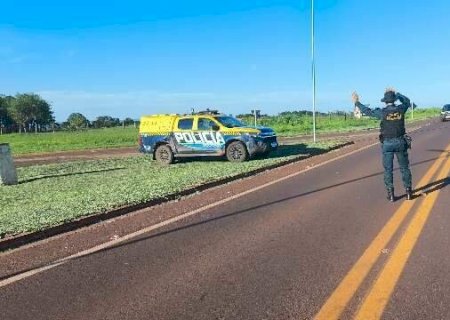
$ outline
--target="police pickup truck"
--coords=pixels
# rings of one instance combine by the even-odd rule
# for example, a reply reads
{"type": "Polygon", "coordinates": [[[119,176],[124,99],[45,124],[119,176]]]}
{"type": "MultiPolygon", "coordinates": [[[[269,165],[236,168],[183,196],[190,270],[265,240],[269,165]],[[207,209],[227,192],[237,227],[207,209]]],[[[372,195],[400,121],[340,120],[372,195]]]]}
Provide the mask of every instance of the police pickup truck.
{"type": "Polygon", "coordinates": [[[154,159],[164,164],[172,164],[176,158],[214,156],[221,157],[225,156],[229,161],[236,162],[246,161],[256,155],[266,155],[278,147],[276,134],[271,128],[263,127],[252,127],[244,124],[236,118],[213,111],[208,111],[185,115],[172,114],[168,115],[156,115],[142,116],[139,131],[139,151],[153,155],[154,159]]]}

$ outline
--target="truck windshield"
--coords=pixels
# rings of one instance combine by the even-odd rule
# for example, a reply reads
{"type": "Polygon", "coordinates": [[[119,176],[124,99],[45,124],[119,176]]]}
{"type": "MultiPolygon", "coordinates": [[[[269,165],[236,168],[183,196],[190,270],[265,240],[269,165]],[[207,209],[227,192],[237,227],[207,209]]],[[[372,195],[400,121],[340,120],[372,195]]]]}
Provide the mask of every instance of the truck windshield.
{"type": "Polygon", "coordinates": [[[222,116],[220,117],[215,117],[215,119],[221,123],[223,125],[228,128],[238,127],[242,127],[245,125],[237,119],[232,117],[226,116],[222,116]]]}
{"type": "Polygon", "coordinates": [[[446,105],[443,107],[443,111],[450,111],[450,105],[446,105]]]}

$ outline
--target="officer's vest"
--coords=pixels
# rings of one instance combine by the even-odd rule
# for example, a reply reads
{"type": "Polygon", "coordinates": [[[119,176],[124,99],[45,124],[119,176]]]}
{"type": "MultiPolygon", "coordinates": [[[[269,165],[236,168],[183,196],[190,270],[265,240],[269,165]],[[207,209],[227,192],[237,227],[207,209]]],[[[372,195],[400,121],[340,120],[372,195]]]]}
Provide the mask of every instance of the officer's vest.
{"type": "Polygon", "coordinates": [[[390,105],[382,109],[382,118],[380,126],[381,136],[382,134],[383,139],[397,138],[405,135],[405,123],[404,114],[401,109],[394,105],[390,105]]]}

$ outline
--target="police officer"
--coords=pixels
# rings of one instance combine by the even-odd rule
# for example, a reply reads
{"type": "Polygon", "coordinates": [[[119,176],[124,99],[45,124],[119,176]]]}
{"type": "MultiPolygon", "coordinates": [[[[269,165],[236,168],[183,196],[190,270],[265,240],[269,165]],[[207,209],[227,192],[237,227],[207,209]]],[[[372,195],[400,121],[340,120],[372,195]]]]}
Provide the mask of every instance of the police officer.
{"type": "Polygon", "coordinates": [[[407,110],[411,105],[410,100],[405,96],[397,92],[393,88],[388,88],[385,92],[384,96],[380,101],[385,103],[385,107],[381,108],[371,109],[367,106],[362,104],[359,100],[358,94],[355,91],[351,97],[355,105],[364,114],[381,120],[380,127],[380,140],[382,147],[384,174],[384,181],[387,191],[387,199],[392,202],[395,201],[393,178],[393,159],[395,154],[397,158],[402,176],[402,180],[406,191],[406,199],[412,200],[412,177],[409,165],[408,152],[408,143],[405,137],[405,114],[407,110]],[[400,104],[395,104],[396,100],[400,100],[400,104]]]}

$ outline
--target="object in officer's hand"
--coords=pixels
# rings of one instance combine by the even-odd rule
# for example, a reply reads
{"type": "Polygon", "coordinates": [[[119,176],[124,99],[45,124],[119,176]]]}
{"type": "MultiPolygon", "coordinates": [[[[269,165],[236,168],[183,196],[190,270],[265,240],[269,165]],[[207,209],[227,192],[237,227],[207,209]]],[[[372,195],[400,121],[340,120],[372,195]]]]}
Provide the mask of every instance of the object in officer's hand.
{"type": "Polygon", "coordinates": [[[352,93],[352,99],[353,103],[359,102],[359,96],[356,91],[352,93]]]}

